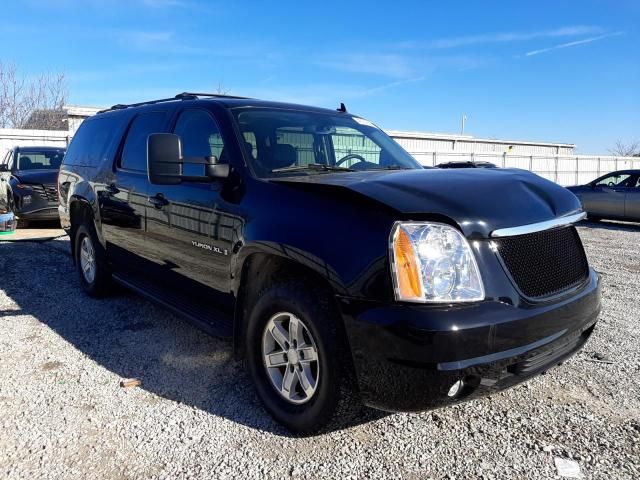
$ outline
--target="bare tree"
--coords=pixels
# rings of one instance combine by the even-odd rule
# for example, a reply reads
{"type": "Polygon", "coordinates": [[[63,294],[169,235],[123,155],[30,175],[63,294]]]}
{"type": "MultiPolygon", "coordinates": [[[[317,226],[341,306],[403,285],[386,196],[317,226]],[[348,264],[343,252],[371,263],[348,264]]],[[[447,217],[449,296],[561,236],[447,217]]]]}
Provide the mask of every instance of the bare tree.
{"type": "Polygon", "coordinates": [[[66,79],[63,73],[43,73],[33,79],[21,73],[15,63],[0,63],[0,128],[28,128],[51,129],[65,129],[63,107],[66,103],[67,95],[66,79]]]}
{"type": "Polygon", "coordinates": [[[214,91],[215,94],[222,95],[228,95],[230,92],[231,91],[227,88],[225,86],[222,82],[218,82],[218,86],[217,87],[214,91]]]}
{"type": "Polygon", "coordinates": [[[618,139],[615,144],[616,145],[612,148],[608,150],[612,155],[621,156],[640,156],[640,141],[631,142],[627,144],[618,139]]]}

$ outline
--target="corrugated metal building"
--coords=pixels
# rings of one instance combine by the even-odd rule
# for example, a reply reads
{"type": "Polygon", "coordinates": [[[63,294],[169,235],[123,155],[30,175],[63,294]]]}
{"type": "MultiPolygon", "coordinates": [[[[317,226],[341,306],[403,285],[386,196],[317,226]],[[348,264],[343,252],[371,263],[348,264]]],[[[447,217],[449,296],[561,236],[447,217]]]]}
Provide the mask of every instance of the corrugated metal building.
{"type": "Polygon", "coordinates": [[[470,154],[492,154],[496,156],[506,155],[527,156],[531,155],[551,157],[573,155],[575,145],[566,143],[532,142],[524,141],[478,138],[468,135],[445,134],[425,132],[414,132],[391,130],[385,132],[396,140],[400,145],[422,163],[426,165],[433,165],[433,153],[453,154],[449,159],[454,161],[453,155],[458,154],[468,158],[470,154]]]}

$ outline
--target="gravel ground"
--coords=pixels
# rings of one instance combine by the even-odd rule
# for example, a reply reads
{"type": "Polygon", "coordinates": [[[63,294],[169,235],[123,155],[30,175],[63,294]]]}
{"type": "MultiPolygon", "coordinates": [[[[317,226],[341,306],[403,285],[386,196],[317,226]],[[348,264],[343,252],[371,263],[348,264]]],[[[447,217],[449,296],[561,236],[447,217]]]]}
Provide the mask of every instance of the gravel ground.
{"type": "Polygon", "coordinates": [[[639,225],[604,223],[579,226],[591,262],[604,276],[604,310],[595,333],[582,352],[545,375],[496,396],[445,409],[417,414],[379,415],[350,428],[311,438],[293,438],[270,419],[260,406],[241,364],[232,360],[230,344],[209,337],[163,309],[127,292],[105,300],[91,300],[80,293],[68,254],[69,244],[65,238],[42,243],[0,243],[0,477],[16,479],[59,478],[226,478],[558,478],[554,458],[575,459],[585,478],[626,479],[640,478],[640,238],[639,225]],[[119,380],[133,376],[142,380],[141,387],[120,389],[119,380]]]}

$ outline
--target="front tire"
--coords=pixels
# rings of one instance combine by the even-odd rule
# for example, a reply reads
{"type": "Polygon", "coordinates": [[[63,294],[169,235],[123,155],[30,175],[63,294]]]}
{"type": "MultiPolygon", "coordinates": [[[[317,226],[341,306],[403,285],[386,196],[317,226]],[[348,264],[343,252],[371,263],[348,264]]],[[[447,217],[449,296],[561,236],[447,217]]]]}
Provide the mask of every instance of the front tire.
{"type": "Polygon", "coordinates": [[[84,223],[76,228],[75,239],[75,263],[79,278],[80,283],[84,291],[91,297],[102,297],[107,293],[110,282],[110,274],[107,268],[104,251],[98,240],[93,227],[84,223]]]}
{"type": "Polygon", "coordinates": [[[363,408],[357,394],[350,354],[346,340],[338,324],[338,313],[329,294],[318,293],[318,286],[312,286],[303,281],[288,280],[273,284],[259,294],[257,302],[250,313],[247,328],[247,366],[258,395],[269,413],[280,423],[292,431],[303,434],[315,433],[323,429],[350,423],[352,417],[363,408]]]}

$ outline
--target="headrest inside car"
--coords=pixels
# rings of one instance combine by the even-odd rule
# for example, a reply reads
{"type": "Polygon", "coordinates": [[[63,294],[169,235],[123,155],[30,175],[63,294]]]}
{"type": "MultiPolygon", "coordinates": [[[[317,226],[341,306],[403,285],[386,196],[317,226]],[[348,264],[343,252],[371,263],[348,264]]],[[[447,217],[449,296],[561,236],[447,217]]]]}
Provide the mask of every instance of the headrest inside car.
{"type": "Polygon", "coordinates": [[[269,165],[270,169],[275,169],[287,167],[292,165],[297,162],[297,154],[296,150],[292,145],[288,144],[278,144],[273,147],[269,165]]]}

